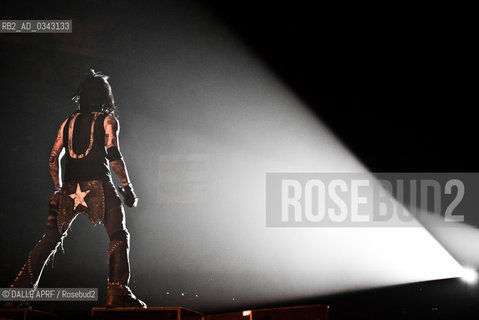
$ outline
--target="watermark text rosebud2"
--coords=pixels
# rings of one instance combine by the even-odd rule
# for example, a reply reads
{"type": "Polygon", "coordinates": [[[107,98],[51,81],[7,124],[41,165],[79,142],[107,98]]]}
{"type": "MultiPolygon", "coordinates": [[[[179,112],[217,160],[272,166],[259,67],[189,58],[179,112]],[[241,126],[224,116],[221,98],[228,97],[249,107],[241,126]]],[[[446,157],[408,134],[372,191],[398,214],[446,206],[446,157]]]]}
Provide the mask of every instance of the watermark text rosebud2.
{"type": "Polygon", "coordinates": [[[266,226],[271,227],[402,227],[419,226],[420,215],[437,215],[443,222],[467,222],[473,213],[473,208],[479,206],[479,174],[472,173],[282,173],[266,173],[266,226]]]}
{"type": "Polygon", "coordinates": [[[98,301],[98,288],[39,288],[35,289],[31,288],[0,288],[0,301],[72,301],[98,301]]]}

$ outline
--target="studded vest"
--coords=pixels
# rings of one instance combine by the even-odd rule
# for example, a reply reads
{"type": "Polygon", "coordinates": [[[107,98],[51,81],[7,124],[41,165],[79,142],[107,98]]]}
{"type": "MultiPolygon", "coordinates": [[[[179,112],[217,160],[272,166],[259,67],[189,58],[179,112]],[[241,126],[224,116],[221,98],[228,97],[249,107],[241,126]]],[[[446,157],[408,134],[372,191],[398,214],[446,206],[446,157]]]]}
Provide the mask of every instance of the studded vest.
{"type": "Polygon", "coordinates": [[[111,177],[106,156],[105,143],[105,133],[103,124],[106,114],[102,112],[92,112],[84,113],[77,111],[71,115],[65,124],[63,131],[63,142],[65,149],[64,181],[80,181],[101,180],[106,181],[111,180],[111,177]]]}

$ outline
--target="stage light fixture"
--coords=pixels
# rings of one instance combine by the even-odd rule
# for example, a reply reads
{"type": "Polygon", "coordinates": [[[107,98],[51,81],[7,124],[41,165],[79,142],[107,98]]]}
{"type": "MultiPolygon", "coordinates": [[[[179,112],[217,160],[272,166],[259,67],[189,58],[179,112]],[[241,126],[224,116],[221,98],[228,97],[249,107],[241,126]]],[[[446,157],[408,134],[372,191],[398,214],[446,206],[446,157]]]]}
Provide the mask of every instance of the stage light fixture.
{"type": "Polygon", "coordinates": [[[463,274],[461,278],[463,281],[469,284],[474,284],[477,282],[478,276],[477,272],[475,269],[468,267],[464,267],[463,274]]]}

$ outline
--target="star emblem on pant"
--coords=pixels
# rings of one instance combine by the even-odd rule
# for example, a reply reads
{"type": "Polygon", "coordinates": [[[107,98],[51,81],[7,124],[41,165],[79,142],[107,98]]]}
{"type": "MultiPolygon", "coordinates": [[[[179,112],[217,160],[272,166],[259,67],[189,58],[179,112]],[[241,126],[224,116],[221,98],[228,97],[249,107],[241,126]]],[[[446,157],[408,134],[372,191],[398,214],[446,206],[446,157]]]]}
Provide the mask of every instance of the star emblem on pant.
{"type": "Polygon", "coordinates": [[[74,200],[74,209],[75,211],[78,205],[83,205],[84,207],[88,208],[87,204],[84,199],[86,196],[90,191],[91,190],[82,191],[80,186],[78,182],[77,185],[76,192],[72,194],[68,195],[74,200]]]}

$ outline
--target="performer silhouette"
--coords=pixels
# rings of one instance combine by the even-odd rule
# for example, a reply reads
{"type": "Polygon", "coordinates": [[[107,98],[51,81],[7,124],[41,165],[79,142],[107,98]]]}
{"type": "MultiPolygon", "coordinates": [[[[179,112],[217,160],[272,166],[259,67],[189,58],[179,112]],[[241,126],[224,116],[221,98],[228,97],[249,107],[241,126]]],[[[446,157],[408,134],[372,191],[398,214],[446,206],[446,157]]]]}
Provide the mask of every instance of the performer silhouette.
{"type": "Polygon", "coordinates": [[[123,185],[118,188],[123,197],[125,205],[129,207],[136,207],[138,199],[133,190],[119,146],[118,136],[119,130],[119,122],[116,114],[117,110],[107,76],[93,70],[84,77],[73,98],[78,109],[62,123],[52,149],[49,161],[50,173],[56,190],[50,200],[46,234],[33,248],[11,287],[15,288],[37,288],[44,267],[67,235],[69,227],[78,214],[85,214],[94,225],[99,222],[104,224],[110,240],[110,245],[108,254],[109,272],[106,307],[147,307],[144,302],[136,298],[128,286],[130,276],[129,253],[129,234],[125,224],[124,208],[112,182],[109,165],[113,170],[123,185]],[[65,155],[63,184],[62,182],[60,159],[65,155]]]}

